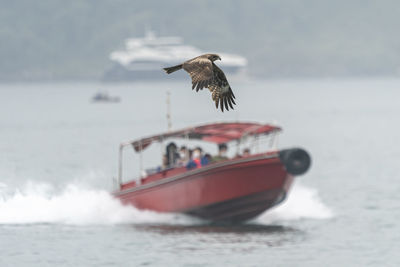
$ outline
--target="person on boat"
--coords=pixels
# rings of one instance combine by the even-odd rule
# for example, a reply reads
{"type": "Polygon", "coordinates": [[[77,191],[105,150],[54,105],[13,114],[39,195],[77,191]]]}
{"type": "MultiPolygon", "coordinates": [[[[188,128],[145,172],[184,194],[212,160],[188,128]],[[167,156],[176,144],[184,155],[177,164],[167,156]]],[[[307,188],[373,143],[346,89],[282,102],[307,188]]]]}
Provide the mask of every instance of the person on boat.
{"type": "Polygon", "coordinates": [[[247,148],[243,150],[242,157],[246,157],[250,156],[250,150],[251,149],[247,148]]]}
{"type": "Polygon", "coordinates": [[[160,171],[168,168],[168,157],[165,155],[163,155],[162,160],[162,164],[158,171],[160,171]]]}
{"type": "Polygon", "coordinates": [[[222,160],[226,160],[228,159],[227,154],[228,146],[224,143],[218,145],[218,154],[216,156],[212,157],[212,162],[217,162],[222,160]]]}
{"type": "Polygon", "coordinates": [[[192,159],[187,163],[186,168],[189,169],[199,168],[208,164],[209,164],[209,160],[204,156],[202,154],[202,150],[200,147],[196,147],[193,151],[192,155],[192,159]]]}
{"type": "Polygon", "coordinates": [[[167,159],[166,166],[168,168],[174,167],[177,163],[180,157],[178,152],[177,151],[177,145],[173,142],[172,142],[168,144],[166,148],[166,155],[167,159]]]}
{"type": "Polygon", "coordinates": [[[203,151],[202,151],[201,147],[197,147],[197,148],[200,152],[200,160],[201,166],[204,166],[210,163],[209,157],[207,157],[208,154],[203,155],[203,151]]]}
{"type": "Polygon", "coordinates": [[[211,154],[207,153],[204,155],[204,157],[208,162],[209,164],[212,160],[212,158],[211,154]]]}
{"type": "Polygon", "coordinates": [[[185,166],[189,161],[190,160],[189,151],[186,146],[181,146],[179,150],[179,156],[178,165],[181,166],[185,166]]]}

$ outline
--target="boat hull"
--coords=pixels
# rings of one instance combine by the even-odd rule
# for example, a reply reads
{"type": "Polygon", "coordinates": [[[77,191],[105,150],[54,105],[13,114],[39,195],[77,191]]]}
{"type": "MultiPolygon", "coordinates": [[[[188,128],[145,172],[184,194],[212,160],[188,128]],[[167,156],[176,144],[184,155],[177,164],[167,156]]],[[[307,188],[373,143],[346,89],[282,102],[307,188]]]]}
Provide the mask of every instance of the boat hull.
{"type": "Polygon", "coordinates": [[[175,212],[184,213],[213,221],[239,222],[251,219],[268,209],[276,205],[284,200],[293,180],[293,176],[287,173],[283,164],[280,159],[278,154],[265,154],[246,158],[241,158],[213,164],[197,169],[189,171],[183,170],[173,170],[164,172],[156,178],[148,177],[147,184],[145,179],[142,185],[129,188],[124,187],[119,191],[113,193],[125,204],[132,205],[140,209],[154,210],[160,212],[175,212]]]}

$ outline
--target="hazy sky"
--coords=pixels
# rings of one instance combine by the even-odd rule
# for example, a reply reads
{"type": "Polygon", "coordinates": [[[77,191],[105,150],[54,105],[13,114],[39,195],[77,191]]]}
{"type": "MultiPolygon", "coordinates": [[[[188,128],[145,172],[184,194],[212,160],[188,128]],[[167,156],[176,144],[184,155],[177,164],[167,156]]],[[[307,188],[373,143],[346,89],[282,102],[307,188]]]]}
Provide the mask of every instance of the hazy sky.
{"type": "Polygon", "coordinates": [[[108,1],[104,0],[92,1],[77,0],[73,1],[48,0],[38,1],[2,1],[0,13],[0,80],[99,79],[111,65],[108,56],[110,52],[122,46],[124,38],[143,35],[146,27],[150,27],[160,35],[177,35],[185,38],[186,43],[197,46],[203,50],[232,52],[244,55],[249,59],[249,70],[251,74],[265,77],[398,75],[400,58],[399,54],[400,38],[397,31],[399,23],[400,1],[363,1],[359,0],[343,1],[198,1],[194,2],[174,0],[166,1],[132,1],[124,0],[108,1]]]}

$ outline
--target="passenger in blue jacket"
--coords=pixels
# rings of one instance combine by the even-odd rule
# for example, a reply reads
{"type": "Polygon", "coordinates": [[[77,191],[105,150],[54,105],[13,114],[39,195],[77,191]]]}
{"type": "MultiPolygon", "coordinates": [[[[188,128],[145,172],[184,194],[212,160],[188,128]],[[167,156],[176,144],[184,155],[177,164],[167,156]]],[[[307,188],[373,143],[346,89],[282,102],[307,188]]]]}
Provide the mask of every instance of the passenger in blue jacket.
{"type": "Polygon", "coordinates": [[[202,150],[200,147],[196,147],[193,151],[191,159],[186,166],[187,169],[190,169],[199,168],[208,164],[209,164],[209,162],[208,158],[202,155],[202,150]]]}

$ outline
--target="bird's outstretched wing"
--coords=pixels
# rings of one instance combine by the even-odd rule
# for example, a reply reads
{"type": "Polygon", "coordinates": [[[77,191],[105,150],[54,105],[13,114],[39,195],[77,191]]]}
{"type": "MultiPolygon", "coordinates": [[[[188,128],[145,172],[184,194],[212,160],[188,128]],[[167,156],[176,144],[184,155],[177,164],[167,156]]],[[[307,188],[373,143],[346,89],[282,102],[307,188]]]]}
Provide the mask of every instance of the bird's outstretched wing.
{"type": "Polygon", "coordinates": [[[192,81],[192,89],[196,89],[196,91],[208,87],[211,83],[213,79],[213,65],[212,61],[208,59],[209,58],[202,56],[200,56],[183,63],[183,69],[188,72],[191,77],[192,81]]]}
{"type": "Polygon", "coordinates": [[[212,98],[215,103],[217,110],[219,106],[223,113],[224,109],[229,110],[229,107],[234,110],[233,105],[236,105],[235,100],[234,102],[235,97],[227,80],[225,75],[221,69],[212,62],[213,70],[213,78],[211,83],[208,87],[212,94],[212,98]]]}

